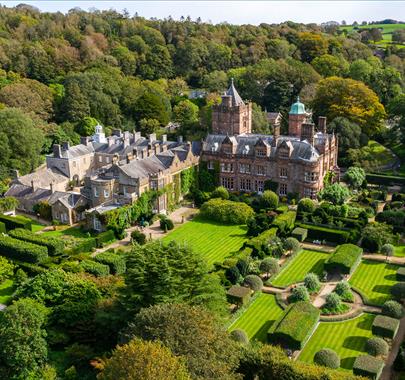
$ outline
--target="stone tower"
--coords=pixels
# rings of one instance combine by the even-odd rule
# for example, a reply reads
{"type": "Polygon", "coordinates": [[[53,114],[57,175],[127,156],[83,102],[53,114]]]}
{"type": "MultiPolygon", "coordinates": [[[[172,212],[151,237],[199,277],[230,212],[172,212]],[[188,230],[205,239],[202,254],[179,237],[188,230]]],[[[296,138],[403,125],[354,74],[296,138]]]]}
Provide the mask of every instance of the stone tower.
{"type": "Polygon", "coordinates": [[[237,135],[245,133],[251,133],[252,129],[252,104],[250,103],[245,104],[234,86],[233,79],[229,88],[222,97],[222,104],[213,106],[212,115],[212,132],[215,134],[220,134],[237,135]]]}
{"type": "Polygon", "coordinates": [[[301,137],[301,133],[302,125],[310,116],[310,114],[306,112],[304,104],[300,102],[299,96],[297,102],[292,105],[289,114],[289,136],[301,137]]]}

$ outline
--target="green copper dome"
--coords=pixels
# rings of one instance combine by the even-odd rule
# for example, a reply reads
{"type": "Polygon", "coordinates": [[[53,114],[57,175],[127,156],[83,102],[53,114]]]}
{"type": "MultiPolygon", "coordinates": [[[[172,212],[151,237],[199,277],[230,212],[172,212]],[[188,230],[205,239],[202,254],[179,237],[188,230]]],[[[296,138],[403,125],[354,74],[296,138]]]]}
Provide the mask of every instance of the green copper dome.
{"type": "Polygon", "coordinates": [[[297,102],[292,105],[289,113],[292,114],[304,114],[306,113],[305,106],[304,104],[300,102],[300,98],[298,96],[297,98],[297,102]]]}

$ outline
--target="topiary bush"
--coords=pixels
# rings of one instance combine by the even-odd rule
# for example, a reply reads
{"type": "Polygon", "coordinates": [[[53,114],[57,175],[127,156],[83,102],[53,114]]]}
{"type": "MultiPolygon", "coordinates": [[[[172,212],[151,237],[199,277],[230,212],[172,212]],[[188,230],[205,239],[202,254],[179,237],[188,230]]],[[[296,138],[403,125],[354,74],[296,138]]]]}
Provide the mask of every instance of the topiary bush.
{"type": "Polygon", "coordinates": [[[397,269],[396,276],[396,280],[399,282],[404,282],[405,280],[405,267],[400,267],[397,269]]]}
{"type": "Polygon", "coordinates": [[[301,301],[309,301],[310,297],[308,291],[306,287],[302,285],[301,285],[292,289],[291,295],[288,297],[288,301],[291,303],[293,303],[301,301]]]}
{"type": "Polygon", "coordinates": [[[381,360],[369,355],[363,355],[358,357],[357,357],[354,363],[353,368],[353,372],[355,375],[367,377],[373,379],[378,379],[381,374],[382,370],[384,366],[384,362],[381,360]]]}
{"type": "Polygon", "coordinates": [[[254,291],[260,291],[263,287],[263,283],[260,277],[256,275],[249,275],[245,277],[244,281],[244,285],[248,287],[254,291]]]}
{"type": "Polygon", "coordinates": [[[224,187],[222,186],[218,186],[211,194],[211,198],[220,198],[225,200],[229,199],[229,194],[228,190],[224,187]]]}
{"type": "Polygon", "coordinates": [[[401,300],[405,299],[405,282],[398,282],[391,287],[391,293],[394,298],[398,301],[403,301],[401,300]]]}
{"type": "Polygon", "coordinates": [[[325,308],[332,310],[337,310],[340,308],[341,304],[341,299],[338,294],[334,293],[331,293],[327,295],[326,299],[325,308]]]}
{"type": "Polygon", "coordinates": [[[385,356],[388,354],[389,348],[387,342],[383,339],[379,337],[373,337],[369,339],[368,339],[366,343],[366,352],[370,355],[377,357],[378,356],[385,356]]]}
{"type": "Polygon", "coordinates": [[[263,259],[260,264],[259,269],[261,273],[265,273],[267,277],[269,277],[273,275],[278,273],[280,270],[280,266],[277,259],[270,257],[263,259]]]}
{"type": "Polygon", "coordinates": [[[260,198],[260,206],[265,209],[273,210],[277,208],[278,207],[279,199],[278,195],[274,192],[270,190],[265,190],[260,198]]]}
{"type": "Polygon", "coordinates": [[[140,245],[144,245],[146,242],[146,235],[143,233],[137,230],[135,230],[131,232],[131,238],[133,242],[137,242],[140,245]]]}
{"type": "Polygon", "coordinates": [[[352,293],[350,284],[347,281],[343,280],[336,285],[334,292],[339,295],[342,301],[349,302],[353,302],[354,298],[353,293],[352,293]]]}
{"type": "Polygon", "coordinates": [[[247,344],[249,343],[249,339],[245,331],[241,329],[236,329],[230,332],[230,334],[232,339],[242,344],[247,344]]]}
{"type": "Polygon", "coordinates": [[[336,369],[340,367],[340,359],[337,353],[330,349],[326,348],[317,352],[314,357],[314,363],[318,364],[318,365],[334,369],[336,369]]]}
{"type": "Polygon", "coordinates": [[[291,236],[296,239],[300,242],[302,242],[306,240],[308,234],[308,230],[304,228],[298,227],[297,227],[292,231],[291,236]]]}
{"type": "Polygon", "coordinates": [[[84,271],[91,274],[95,275],[97,277],[102,277],[106,276],[110,274],[110,269],[108,265],[106,265],[96,262],[92,260],[83,260],[80,264],[84,271]]]}
{"type": "Polygon", "coordinates": [[[374,320],[372,326],[372,330],[373,334],[379,336],[392,339],[396,334],[398,330],[399,326],[399,320],[383,315],[377,315],[374,320]]]}
{"type": "Polygon", "coordinates": [[[312,213],[315,211],[316,205],[315,207],[315,202],[311,199],[307,198],[303,198],[298,202],[298,206],[297,211],[299,213],[304,213],[302,212],[308,213],[312,213]]]}
{"type": "Polygon", "coordinates": [[[288,238],[284,240],[283,247],[284,249],[290,253],[294,253],[298,252],[301,248],[299,241],[296,238],[292,237],[288,237],[288,238]]]}
{"type": "Polygon", "coordinates": [[[308,290],[310,293],[314,293],[318,292],[321,286],[319,279],[319,277],[314,273],[309,273],[305,276],[304,281],[304,285],[308,290]]]}
{"type": "Polygon", "coordinates": [[[401,304],[393,300],[388,300],[383,304],[382,309],[382,314],[397,319],[401,319],[403,315],[403,308],[401,304]]]}
{"type": "Polygon", "coordinates": [[[173,229],[174,228],[174,224],[173,221],[165,216],[164,217],[160,217],[160,228],[164,231],[168,231],[173,229]]]}
{"type": "Polygon", "coordinates": [[[245,203],[241,202],[235,202],[227,200],[217,199],[211,199],[203,204],[200,209],[201,216],[207,219],[227,224],[246,224],[247,221],[254,216],[254,212],[252,208],[245,203]]]}
{"type": "Polygon", "coordinates": [[[387,256],[393,256],[394,252],[394,246],[391,244],[387,243],[382,246],[381,249],[380,253],[387,256]]]}

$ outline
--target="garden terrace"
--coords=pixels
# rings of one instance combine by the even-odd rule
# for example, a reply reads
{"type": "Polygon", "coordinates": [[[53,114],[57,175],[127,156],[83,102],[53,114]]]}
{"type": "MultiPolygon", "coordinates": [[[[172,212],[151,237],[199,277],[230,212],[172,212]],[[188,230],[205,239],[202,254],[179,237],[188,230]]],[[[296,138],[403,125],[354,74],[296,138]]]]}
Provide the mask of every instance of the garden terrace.
{"type": "Polygon", "coordinates": [[[228,257],[236,253],[247,239],[246,234],[246,227],[242,225],[225,225],[218,223],[205,220],[200,217],[196,217],[191,221],[184,224],[177,228],[162,239],[164,243],[175,241],[180,244],[186,244],[203,257],[210,266],[216,263],[222,263],[228,257]]]}
{"type": "Polygon", "coordinates": [[[303,281],[306,274],[313,273],[321,275],[324,269],[324,264],[330,254],[318,251],[303,250],[283,266],[281,271],[271,282],[272,286],[282,287],[286,287],[292,284],[303,281]]]}
{"type": "Polygon", "coordinates": [[[285,310],[283,315],[273,325],[268,332],[268,336],[269,342],[280,345],[294,350],[298,350],[302,349],[316,327],[320,316],[320,311],[308,302],[298,302],[291,305],[285,310]]]}
{"type": "Polygon", "coordinates": [[[325,269],[330,273],[336,272],[334,273],[348,274],[352,273],[357,266],[361,259],[363,251],[361,248],[352,244],[345,244],[338,247],[325,263],[325,269]]]}
{"type": "Polygon", "coordinates": [[[363,314],[355,318],[345,321],[335,322],[321,322],[316,330],[305,346],[299,357],[299,360],[313,364],[314,356],[320,349],[327,348],[334,350],[340,356],[341,362],[341,368],[351,370],[356,357],[365,352],[365,346],[368,338],[372,336],[371,327],[375,316],[371,314],[363,314]]]}
{"type": "Polygon", "coordinates": [[[363,260],[352,275],[349,281],[354,290],[359,291],[362,296],[364,303],[373,305],[380,306],[387,300],[391,298],[391,288],[396,282],[396,272],[399,267],[396,265],[369,260],[363,260]]]}
{"type": "Polygon", "coordinates": [[[235,320],[229,328],[229,331],[239,329],[244,330],[250,340],[258,340],[265,344],[267,340],[267,332],[274,322],[283,314],[283,310],[278,305],[274,295],[260,293],[252,302],[238,319],[235,320]]]}

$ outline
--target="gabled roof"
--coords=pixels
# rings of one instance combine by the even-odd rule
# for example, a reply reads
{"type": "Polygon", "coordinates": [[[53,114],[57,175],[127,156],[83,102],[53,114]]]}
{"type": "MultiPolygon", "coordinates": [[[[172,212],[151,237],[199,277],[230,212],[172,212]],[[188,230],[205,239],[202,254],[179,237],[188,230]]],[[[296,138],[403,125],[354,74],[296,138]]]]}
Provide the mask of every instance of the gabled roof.
{"type": "Polygon", "coordinates": [[[32,173],[19,177],[12,182],[17,183],[23,185],[31,187],[31,182],[33,181],[36,187],[45,188],[50,188],[50,184],[57,184],[66,182],[70,181],[68,177],[64,175],[55,168],[46,168],[44,167],[32,173]]]}
{"type": "Polygon", "coordinates": [[[227,91],[226,91],[225,95],[230,96],[232,100],[232,105],[234,106],[243,105],[244,103],[242,99],[236,89],[234,85],[234,82],[232,77],[231,82],[231,84],[227,91]]]}

